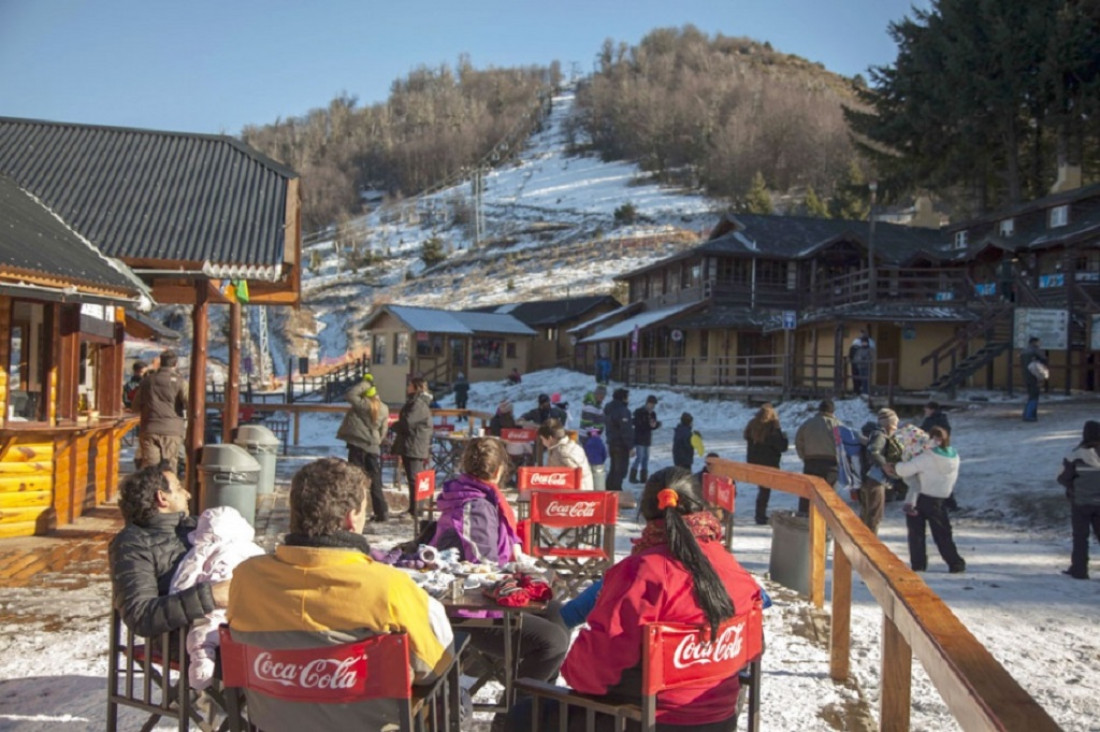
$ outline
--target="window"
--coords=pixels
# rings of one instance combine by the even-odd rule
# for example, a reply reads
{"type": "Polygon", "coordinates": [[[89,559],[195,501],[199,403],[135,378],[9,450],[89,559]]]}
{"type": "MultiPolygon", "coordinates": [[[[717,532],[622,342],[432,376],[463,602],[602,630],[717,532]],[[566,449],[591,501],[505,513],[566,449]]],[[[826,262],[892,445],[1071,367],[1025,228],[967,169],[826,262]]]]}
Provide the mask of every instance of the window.
{"type": "Polygon", "coordinates": [[[1001,221],[999,225],[999,232],[1002,237],[1010,237],[1014,235],[1014,219],[1010,218],[1001,221]]]}
{"type": "Polygon", "coordinates": [[[502,364],[503,343],[500,339],[475,338],[472,343],[472,356],[471,360],[473,368],[500,368],[502,364]]]}
{"type": "Polygon", "coordinates": [[[955,233],[954,242],[954,249],[966,249],[968,242],[968,236],[967,231],[963,230],[955,233]]]}
{"type": "Polygon", "coordinates": [[[444,350],[444,339],[442,335],[436,334],[432,334],[417,332],[417,355],[421,357],[442,357],[444,350]]]}
{"type": "Polygon", "coordinates": [[[1055,228],[1065,226],[1068,224],[1068,205],[1062,205],[1050,209],[1049,228],[1055,228]]]}
{"type": "Polygon", "coordinates": [[[699,331],[699,358],[706,359],[709,355],[709,331],[704,329],[699,331]]]}
{"type": "Polygon", "coordinates": [[[386,336],[382,334],[374,335],[374,343],[373,364],[378,365],[385,365],[387,357],[387,341],[386,336]]]}
{"type": "Polygon", "coordinates": [[[395,334],[395,348],[394,365],[406,365],[409,361],[410,339],[408,332],[399,332],[395,334]]]}
{"type": "Polygon", "coordinates": [[[9,374],[9,418],[14,420],[41,421],[46,420],[46,404],[50,345],[46,327],[48,310],[45,304],[15,301],[13,305],[10,343],[9,374]]]}

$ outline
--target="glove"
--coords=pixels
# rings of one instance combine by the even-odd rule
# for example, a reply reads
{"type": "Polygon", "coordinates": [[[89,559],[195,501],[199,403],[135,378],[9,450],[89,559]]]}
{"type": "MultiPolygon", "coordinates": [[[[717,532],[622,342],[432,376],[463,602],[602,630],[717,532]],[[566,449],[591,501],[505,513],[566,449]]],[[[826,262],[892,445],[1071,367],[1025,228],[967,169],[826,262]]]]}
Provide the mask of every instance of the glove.
{"type": "Polygon", "coordinates": [[[551,587],[544,581],[535,579],[528,575],[520,573],[517,577],[520,587],[527,591],[530,600],[537,602],[545,602],[551,600],[553,595],[551,587]]]}
{"type": "Polygon", "coordinates": [[[530,595],[526,589],[520,586],[519,582],[513,577],[507,577],[483,590],[483,594],[493,600],[499,605],[507,607],[521,607],[530,603],[530,595]]]}

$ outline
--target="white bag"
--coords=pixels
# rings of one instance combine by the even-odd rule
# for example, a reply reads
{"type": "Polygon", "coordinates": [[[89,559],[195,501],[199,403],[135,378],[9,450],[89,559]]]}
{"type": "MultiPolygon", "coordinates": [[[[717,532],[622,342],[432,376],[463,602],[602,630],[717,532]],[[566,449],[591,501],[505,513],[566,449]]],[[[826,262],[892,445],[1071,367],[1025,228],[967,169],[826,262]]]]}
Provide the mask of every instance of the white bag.
{"type": "Polygon", "coordinates": [[[1028,364],[1028,371],[1034,376],[1041,381],[1049,380],[1050,373],[1048,368],[1042,361],[1035,359],[1028,364]]]}

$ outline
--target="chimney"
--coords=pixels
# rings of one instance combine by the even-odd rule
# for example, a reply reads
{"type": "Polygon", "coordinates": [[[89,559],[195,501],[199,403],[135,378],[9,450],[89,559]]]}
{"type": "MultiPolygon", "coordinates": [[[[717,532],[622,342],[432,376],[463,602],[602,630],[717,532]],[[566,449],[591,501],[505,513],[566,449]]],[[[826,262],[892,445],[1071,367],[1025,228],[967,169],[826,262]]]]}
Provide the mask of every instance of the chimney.
{"type": "Polygon", "coordinates": [[[1064,163],[1058,163],[1057,180],[1051,188],[1049,193],[1054,194],[1078,188],[1082,186],[1082,174],[1080,165],[1072,165],[1064,163]]]}

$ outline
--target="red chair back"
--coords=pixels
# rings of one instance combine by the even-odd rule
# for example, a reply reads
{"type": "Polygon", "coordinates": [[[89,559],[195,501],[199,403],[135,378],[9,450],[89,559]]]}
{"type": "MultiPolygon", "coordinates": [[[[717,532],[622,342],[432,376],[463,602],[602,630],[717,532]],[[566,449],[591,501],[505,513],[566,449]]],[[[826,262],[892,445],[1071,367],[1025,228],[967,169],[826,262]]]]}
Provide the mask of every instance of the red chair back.
{"type": "Polygon", "coordinates": [[[585,582],[600,578],[614,561],[615,537],[619,492],[535,490],[531,492],[530,523],[525,540],[525,551],[532,556],[540,558],[544,564],[554,570],[558,580],[564,583],[570,596],[575,596],[585,582]]]}
{"type": "Polygon", "coordinates": [[[436,474],[434,470],[425,470],[416,474],[416,488],[415,497],[417,501],[434,499],[436,480],[436,474]]]}
{"type": "Polygon", "coordinates": [[[704,473],[702,483],[703,499],[708,505],[720,508],[730,513],[735,512],[736,490],[736,485],[733,480],[727,477],[709,473],[704,473]]]}
{"type": "Polygon", "coordinates": [[[531,523],[553,528],[568,528],[598,524],[615,526],[618,510],[618,493],[610,491],[606,492],[584,491],[549,491],[537,490],[531,494],[531,523]]]}
{"type": "Polygon", "coordinates": [[[533,443],[537,437],[537,430],[520,428],[501,428],[501,439],[507,442],[514,442],[533,443]]]}
{"type": "Polygon", "coordinates": [[[580,468],[552,467],[538,467],[522,466],[517,469],[517,489],[522,496],[533,489],[567,490],[576,490],[580,484],[582,472],[580,468]]]}
{"type": "Polygon", "coordinates": [[[643,640],[642,670],[643,674],[642,695],[654,695],[659,691],[727,679],[738,673],[751,662],[761,656],[763,648],[762,608],[758,605],[720,626],[716,639],[712,641],[709,627],[679,624],[650,623],[646,625],[643,640]]]}

